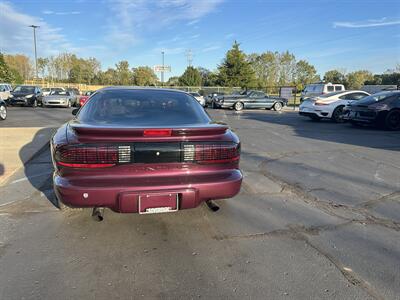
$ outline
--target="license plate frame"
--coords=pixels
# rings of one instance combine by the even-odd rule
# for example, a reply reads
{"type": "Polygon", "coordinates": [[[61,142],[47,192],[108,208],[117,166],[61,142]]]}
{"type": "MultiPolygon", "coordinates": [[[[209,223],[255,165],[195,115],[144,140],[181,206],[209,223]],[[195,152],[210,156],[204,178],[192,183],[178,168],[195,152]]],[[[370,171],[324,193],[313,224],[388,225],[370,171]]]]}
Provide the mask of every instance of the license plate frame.
{"type": "MultiPolygon", "coordinates": [[[[147,194],[142,194],[138,196],[138,214],[153,214],[166,213],[177,212],[179,209],[179,193],[149,193],[147,194]],[[148,208],[149,204],[144,204],[144,200],[149,201],[153,200],[151,198],[155,199],[155,201],[161,202],[165,201],[170,203],[174,202],[175,206],[159,206],[149,207],[148,208]],[[163,200],[159,198],[165,198],[163,200]],[[144,209],[143,206],[144,205],[144,209]]],[[[152,206],[154,205],[149,205],[152,206]]]]}

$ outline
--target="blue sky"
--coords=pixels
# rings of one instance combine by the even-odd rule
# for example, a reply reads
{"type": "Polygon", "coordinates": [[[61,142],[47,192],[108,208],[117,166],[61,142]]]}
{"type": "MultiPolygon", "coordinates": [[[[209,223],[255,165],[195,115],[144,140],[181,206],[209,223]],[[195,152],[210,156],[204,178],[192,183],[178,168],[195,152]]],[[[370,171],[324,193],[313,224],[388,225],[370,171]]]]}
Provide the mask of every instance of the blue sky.
{"type": "Polygon", "coordinates": [[[21,53],[32,56],[32,30],[26,26],[33,23],[42,26],[38,30],[38,56],[56,55],[61,52],[72,52],[84,57],[96,57],[101,61],[103,70],[121,60],[128,60],[131,66],[146,65],[153,66],[161,63],[161,51],[165,51],[165,62],[172,67],[171,76],[181,74],[187,65],[186,53],[190,49],[193,54],[193,65],[215,69],[236,39],[246,53],[289,50],[299,59],[306,59],[315,66],[320,74],[330,69],[339,68],[348,72],[358,69],[367,69],[375,73],[380,73],[400,63],[400,1],[370,0],[303,1],[269,0],[260,1],[230,0],[118,0],[90,1],[86,0],[56,1],[0,1],[0,51],[7,53],[21,53]]]}

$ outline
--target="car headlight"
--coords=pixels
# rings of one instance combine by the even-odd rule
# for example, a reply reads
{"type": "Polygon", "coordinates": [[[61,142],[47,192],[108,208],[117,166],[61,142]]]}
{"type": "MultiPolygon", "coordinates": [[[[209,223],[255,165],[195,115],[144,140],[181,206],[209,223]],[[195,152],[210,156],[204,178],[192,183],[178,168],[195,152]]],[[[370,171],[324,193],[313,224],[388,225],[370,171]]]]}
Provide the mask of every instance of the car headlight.
{"type": "Polygon", "coordinates": [[[378,104],[372,107],[375,109],[378,110],[388,110],[388,108],[389,108],[387,104],[383,103],[382,104],[378,104]]]}
{"type": "Polygon", "coordinates": [[[27,98],[31,98],[35,95],[32,94],[29,94],[29,95],[24,96],[27,98]]]}
{"type": "Polygon", "coordinates": [[[14,97],[11,93],[9,96],[9,98],[13,98],[14,97]]]}

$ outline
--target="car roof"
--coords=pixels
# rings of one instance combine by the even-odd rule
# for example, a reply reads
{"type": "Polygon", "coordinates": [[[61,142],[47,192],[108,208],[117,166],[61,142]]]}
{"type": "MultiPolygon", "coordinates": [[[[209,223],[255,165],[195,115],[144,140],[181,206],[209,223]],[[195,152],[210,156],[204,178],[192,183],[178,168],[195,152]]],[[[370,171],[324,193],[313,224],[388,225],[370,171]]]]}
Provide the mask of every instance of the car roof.
{"type": "Polygon", "coordinates": [[[166,91],[183,93],[187,94],[187,92],[175,89],[163,88],[151,87],[147,87],[129,86],[112,86],[108,87],[102,88],[96,91],[103,91],[122,90],[133,90],[152,91],[166,91]]]}

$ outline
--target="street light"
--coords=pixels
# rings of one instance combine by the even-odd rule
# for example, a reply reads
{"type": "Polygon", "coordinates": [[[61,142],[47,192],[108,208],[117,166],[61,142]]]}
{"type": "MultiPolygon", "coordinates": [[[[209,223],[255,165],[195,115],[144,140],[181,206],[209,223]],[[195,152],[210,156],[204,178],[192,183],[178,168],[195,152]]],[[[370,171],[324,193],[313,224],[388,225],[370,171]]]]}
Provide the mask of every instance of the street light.
{"type": "Polygon", "coordinates": [[[161,79],[161,84],[163,87],[164,83],[164,51],[160,52],[162,53],[162,64],[161,79]]]}
{"type": "Polygon", "coordinates": [[[38,71],[37,60],[37,56],[36,39],[36,28],[39,28],[40,26],[35,25],[31,25],[27,27],[32,27],[33,29],[34,45],[35,64],[35,68],[36,78],[38,78],[38,71]]]}

